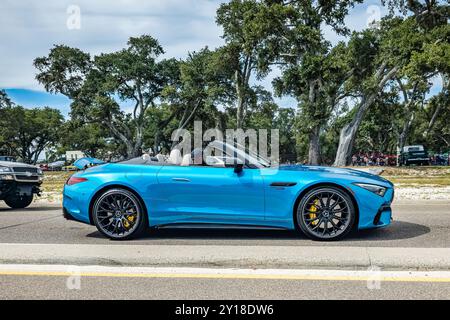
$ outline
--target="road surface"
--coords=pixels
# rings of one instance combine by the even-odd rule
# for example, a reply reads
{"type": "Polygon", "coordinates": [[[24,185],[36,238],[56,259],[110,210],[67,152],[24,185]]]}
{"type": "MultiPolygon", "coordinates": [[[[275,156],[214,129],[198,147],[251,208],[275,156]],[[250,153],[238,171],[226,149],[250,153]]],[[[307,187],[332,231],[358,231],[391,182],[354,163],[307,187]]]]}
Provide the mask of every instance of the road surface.
{"type": "MultiPolygon", "coordinates": [[[[0,244],[3,248],[0,257],[10,254],[8,261],[0,266],[0,299],[123,299],[320,299],[324,298],[339,299],[390,299],[435,298],[450,299],[450,280],[448,264],[441,264],[435,256],[446,255],[450,245],[450,201],[399,202],[394,205],[394,223],[386,229],[370,230],[356,233],[344,241],[329,243],[314,242],[291,231],[240,230],[184,230],[180,229],[151,230],[141,239],[123,242],[110,241],[101,236],[94,227],[64,220],[59,206],[37,204],[26,210],[10,210],[0,203],[0,244]],[[104,262],[126,268],[126,263],[120,265],[120,257],[157,252],[165,259],[170,258],[172,248],[188,256],[201,255],[204,262],[216,255],[241,255],[242,261],[232,260],[235,265],[199,265],[203,273],[217,272],[217,268],[231,269],[242,268],[247,276],[231,275],[225,278],[219,275],[199,276],[195,274],[174,275],[165,269],[171,265],[164,265],[158,273],[150,270],[143,276],[118,270],[115,274],[80,273],[80,288],[69,288],[67,284],[76,265],[66,264],[62,273],[52,272],[53,264],[33,266],[27,261],[25,266],[21,259],[14,261],[15,257],[34,259],[35,257],[64,251],[70,259],[76,259],[77,252],[83,253],[98,250],[105,252],[106,248],[118,256],[119,261],[104,262]],[[255,257],[266,252],[285,258],[286,252],[301,252],[303,256],[323,252],[333,253],[332,264],[316,268],[312,265],[285,265],[287,272],[319,272],[316,277],[298,276],[272,277],[255,273],[254,268],[245,265],[245,253],[249,247],[255,257]],[[411,277],[404,277],[400,267],[393,270],[375,269],[375,275],[382,275],[374,287],[370,277],[346,276],[332,276],[337,272],[351,269],[349,263],[364,251],[368,251],[368,265],[363,261],[354,268],[367,273],[366,266],[375,265],[372,252],[382,255],[398,254],[394,257],[399,266],[411,264],[407,271],[411,277]],[[425,277],[415,274],[411,267],[418,261],[410,258],[410,254],[431,258],[424,271],[432,272],[425,277]],[[382,276],[386,272],[396,272],[392,278],[382,276]],[[23,272],[24,268],[31,268],[29,272],[23,272]],[[9,270],[1,271],[3,266],[9,270]]],[[[284,270],[282,265],[273,265],[274,270],[284,270]]]]}

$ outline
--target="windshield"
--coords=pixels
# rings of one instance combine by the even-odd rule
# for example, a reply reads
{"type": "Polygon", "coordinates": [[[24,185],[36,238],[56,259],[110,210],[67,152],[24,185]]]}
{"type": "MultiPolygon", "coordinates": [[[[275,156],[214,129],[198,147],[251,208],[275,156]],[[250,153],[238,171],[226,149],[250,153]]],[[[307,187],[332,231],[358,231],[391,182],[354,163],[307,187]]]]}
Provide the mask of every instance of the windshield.
{"type": "Polygon", "coordinates": [[[247,165],[254,166],[260,168],[266,167],[270,167],[270,160],[267,159],[259,155],[255,152],[251,150],[247,149],[247,153],[245,147],[239,144],[236,144],[236,147],[232,145],[225,143],[221,141],[216,140],[211,142],[209,146],[219,150],[225,154],[230,157],[236,157],[241,160],[247,165]]]}
{"type": "Polygon", "coordinates": [[[404,148],[407,149],[404,151],[409,152],[413,152],[424,151],[424,148],[421,146],[410,146],[412,147],[408,147],[404,148]]]}

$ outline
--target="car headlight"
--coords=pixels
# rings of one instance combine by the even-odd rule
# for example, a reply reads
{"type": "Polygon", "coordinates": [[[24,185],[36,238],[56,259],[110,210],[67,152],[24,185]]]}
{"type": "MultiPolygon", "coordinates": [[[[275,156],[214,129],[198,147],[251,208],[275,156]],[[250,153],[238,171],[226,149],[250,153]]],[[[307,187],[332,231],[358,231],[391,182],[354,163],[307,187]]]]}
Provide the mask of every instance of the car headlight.
{"type": "Polygon", "coordinates": [[[7,173],[12,172],[12,169],[8,167],[0,166],[0,173],[7,173]]]}
{"type": "Polygon", "coordinates": [[[37,170],[37,174],[39,175],[43,175],[43,173],[42,169],[38,168],[37,170]]]}
{"type": "Polygon", "coordinates": [[[374,193],[382,197],[385,195],[387,188],[385,187],[380,186],[371,184],[361,183],[353,183],[358,186],[374,193]]]}
{"type": "Polygon", "coordinates": [[[14,180],[14,176],[10,174],[4,174],[0,175],[0,180],[6,181],[5,180],[9,181],[14,180]]]}

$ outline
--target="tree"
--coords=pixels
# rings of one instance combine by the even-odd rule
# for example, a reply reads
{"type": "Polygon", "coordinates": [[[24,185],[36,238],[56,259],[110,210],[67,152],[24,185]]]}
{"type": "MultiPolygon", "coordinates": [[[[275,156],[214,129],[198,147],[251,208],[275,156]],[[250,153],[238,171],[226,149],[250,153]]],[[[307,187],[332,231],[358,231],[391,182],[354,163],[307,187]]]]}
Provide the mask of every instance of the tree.
{"type": "Polygon", "coordinates": [[[337,34],[346,35],[350,31],[346,28],[344,20],[350,7],[362,1],[294,1],[273,0],[265,2],[268,7],[265,12],[265,20],[269,22],[272,33],[268,36],[266,53],[269,52],[268,56],[274,58],[274,63],[281,66],[282,76],[274,81],[275,90],[278,95],[291,95],[297,99],[301,117],[304,121],[303,130],[308,136],[308,163],[317,164],[321,163],[320,135],[334,109],[342,97],[340,92],[343,84],[349,76],[345,63],[346,58],[342,51],[343,44],[339,44],[336,48],[332,48],[330,43],[324,38],[322,28],[326,25],[330,26],[337,34]]]}
{"type": "Polygon", "coordinates": [[[37,108],[33,109],[26,109],[20,106],[14,106],[3,109],[3,116],[0,120],[0,135],[4,140],[3,142],[10,151],[11,155],[20,157],[24,162],[28,163],[35,164],[43,151],[48,148],[57,144],[59,137],[59,131],[63,122],[63,118],[61,114],[58,110],[46,107],[41,109],[37,108]]]}
{"type": "Polygon", "coordinates": [[[416,130],[413,130],[412,135],[414,140],[422,142],[431,150],[441,153],[445,153],[450,151],[450,127],[448,124],[450,117],[450,103],[448,95],[439,94],[429,99],[424,105],[424,108],[418,110],[418,116],[416,122],[416,130]],[[432,119],[434,124],[432,128],[428,127],[432,119]],[[440,109],[440,113],[436,113],[436,109],[440,109]]]}
{"type": "MultiPolygon", "coordinates": [[[[174,129],[180,130],[186,129],[193,124],[194,120],[202,120],[207,127],[223,127],[222,119],[223,113],[217,109],[219,104],[230,104],[233,88],[229,76],[229,72],[227,69],[217,65],[220,58],[220,54],[221,50],[212,51],[207,48],[204,48],[197,52],[189,53],[188,58],[180,63],[180,76],[179,81],[168,87],[164,90],[162,100],[168,109],[178,110],[178,112],[173,120],[178,124],[174,129]]],[[[168,133],[169,138],[172,134],[168,133]]]]}
{"type": "Polygon", "coordinates": [[[378,152],[390,154],[394,154],[397,146],[397,130],[402,127],[401,124],[405,116],[406,109],[401,105],[398,93],[395,90],[390,92],[382,93],[376,99],[371,108],[371,112],[367,113],[362,122],[357,136],[355,140],[355,150],[369,154],[373,152],[378,152]]]}
{"type": "Polygon", "coordinates": [[[89,157],[100,158],[106,158],[111,153],[117,156],[118,154],[109,148],[110,144],[108,141],[109,136],[107,131],[99,125],[94,123],[90,123],[86,124],[80,121],[74,120],[67,121],[62,127],[61,130],[58,152],[59,154],[63,154],[69,150],[79,150],[89,157]]]}
{"type": "Polygon", "coordinates": [[[177,80],[179,73],[178,63],[175,59],[163,60],[158,62],[156,58],[165,52],[157,40],[147,35],[136,38],[129,38],[128,47],[117,52],[99,55],[91,59],[89,55],[78,49],[64,46],[55,46],[47,57],[37,58],[34,63],[39,72],[37,76],[38,81],[50,92],[62,93],[72,99],[72,117],[82,120],[88,123],[99,123],[109,129],[113,135],[125,145],[128,157],[140,155],[143,144],[143,139],[145,123],[145,115],[148,110],[156,107],[156,100],[160,98],[164,88],[177,80]],[[126,112],[121,109],[122,104],[133,103],[132,112],[126,112]]]}
{"type": "Polygon", "coordinates": [[[308,137],[308,163],[316,165],[322,163],[321,154],[321,144],[320,139],[322,131],[326,129],[332,113],[335,112],[340,103],[346,96],[343,91],[344,85],[351,73],[346,64],[346,55],[343,43],[341,43],[329,51],[325,46],[323,52],[319,54],[305,54],[300,65],[290,65],[284,69],[283,75],[274,81],[275,92],[279,95],[287,94],[295,97],[299,103],[300,112],[298,122],[298,127],[300,131],[308,137]]]}
{"type": "Polygon", "coordinates": [[[406,16],[412,14],[419,25],[426,28],[432,28],[436,26],[441,25],[447,24],[449,12],[449,6],[443,3],[445,1],[435,0],[382,0],[381,2],[385,5],[387,5],[392,15],[397,9],[406,16]]]}
{"type": "Polygon", "coordinates": [[[356,99],[353,117],[342,129],[340,133],[339,143],[334,165],[339,166],[347,165],[350,161],[353,149],[353,145],[360,125],[366,113],[386,86],[408,63],[414,50],[420,50],[422,46],[422,40],[415,23],[412,19],[391,18],[389,17],[382,20],[380,29],[372,28],[353,34],[349,42],[349,53],[351,66],[354,72],[347,88],[356,99]]]}
{"type": "Polygon", "coordinates": [[[217,63],[221,70],[230,70],[230,80],[234,88],[236,111],[236,128],[242,128],[243,126],[253,89],[250,83],[253,75],[260,79],[264,77],[269,71],[267,52],[267,35],[272,32],[267,20],[260,20],[264,16],[263,12],[264,6],[261,2],[254,0],[232,0],[228,3],[222,4],[217,11],[217,16],[216,20],[219,25],[223,27],[223,37],[227,44],[218,50],[217,63]]]}
{"type": "MultiPolygon", "coordinates": [[[[356,78],[360,99],[356,107],[357,111],[351,121],[342,128],[340,135],[340,140],[334,165],[345,165],[349,163],[355,138],[360,124],[364,116],[379,94],[392,79],[401,79],[407,76],[409,84],[404,87],[402,79],[397,81],[404,99],[405,108],[410,109],[406,114],[403,131],[399,138],[399,145],[403,145],[414,117],[414,109],[417,98],[420,94],[416,90],[425,91],[423,84],[439,70],[448,70],[448,58],[445,58],[448,45],[448,19],[449,9],[448,5],[441,5],[438,1],[427,0],[423,3],[417,0],[412,1],[395,0],[387,1],[391,9],[398,5],[405,13],[410,9],[414,15],[403,18],[399,17],[395,18],[389,17],[382,20],[380,30],[372,29],[364,32],[375,32],[376,45],[379,49],[375,59],[366,59],[375,66],[371,75],[363,77],[356,78]],[[429,62],[435,58],[439,66],[431,64],[417,64],[414,60],[427,60],[430,56],[434,56],[429,62]],[[410,72],[420,66],[420,72],[410,72]],[[438,54],[428,54],[433,51],[438,54]]],[[[372,45],[369,50],[375,51],[372,45]]],[[[448,86],[444,83],[443,89],[448,86]]]]}
{"type": "Polygon", "coordinates": [[[2,108],[11,107],[13,104],[7,94],[6,91],[2,90],[0,90],[0,111],[2,108]]]}

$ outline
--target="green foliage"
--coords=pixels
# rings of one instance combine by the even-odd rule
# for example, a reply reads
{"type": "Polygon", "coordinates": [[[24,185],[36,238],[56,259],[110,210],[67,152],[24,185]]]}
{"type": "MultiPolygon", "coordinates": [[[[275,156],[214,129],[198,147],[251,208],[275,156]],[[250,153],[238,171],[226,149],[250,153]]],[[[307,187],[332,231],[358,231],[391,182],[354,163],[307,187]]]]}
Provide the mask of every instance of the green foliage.
{"type": "Polygon", "coordinates": [[[2,108],[11,107],[13,104],[7,94],[4,90],[0,90],[0,113],[2,108]]]}
{"type": "Polygon", "coordinates": [[[40,154],[47,148],[54,146],[58,143],[60,136],[59,130],[62,126],[63,120],[61,113],[57,110],[46,107],[41,109],[26,109],[20,106],[12,106],[3,109],[0,121],[0,137],[2,147],[2,151],[9,155],[20,157],[25,163],[36,163],[40,154]]]}
{"type": "Polygon", "coordinates": [[[128,157],[139,155],[143,146],[143,133],[145,125],[145,115],[147,110],[155,106],[155,100],[160,98],[165,87],[178,81],[179,73],[178,61],[174,59],[157,61],[158,56],[165,53],[157,40],[147,35],[136,38],[130,38],[125,49],[115,52],[96,56],[92,59],[80,50],[63,46],[55,46],[47,57],[35,59],[35,65],[38,70],[37,80],[45,86],[48,91],[65,94],[72,99],[72,117],[87,123],[99,123],[126,146],[128,157]],[[134,107],[130,113],[122,111],[120,105],[125,102],[133,103],[134,107]]]}
{"type": "Polygon", "coordinates": [[[99,124],[93,123],[88,123],[86,124],[80,121],[74,120],[70,120],[65,122],[60,131],[60,144],[58,150],[58,154],[63,155],[66,151],[73,150],[82,150],[88,157],[103,158],[108,158],[110,155],[115,156],[120,156],[120,150],[109,138],[108,132],[102,128],[99,124]]]}

